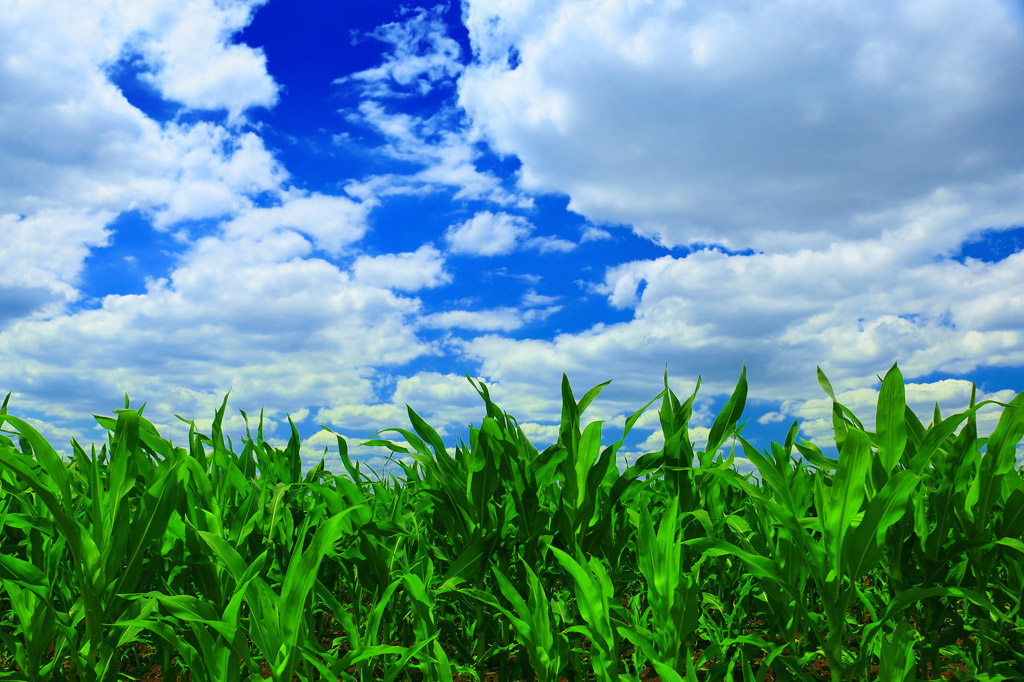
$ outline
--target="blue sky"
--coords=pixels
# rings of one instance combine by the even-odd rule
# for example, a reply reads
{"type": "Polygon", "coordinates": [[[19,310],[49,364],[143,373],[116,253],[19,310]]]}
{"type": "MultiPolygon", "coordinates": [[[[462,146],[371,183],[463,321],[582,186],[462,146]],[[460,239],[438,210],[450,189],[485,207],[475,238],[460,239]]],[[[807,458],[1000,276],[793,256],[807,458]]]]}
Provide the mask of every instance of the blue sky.
{"type": "MultiPolygon", "coordinates": [[[[10,412],[34,421],[57,447],[103,438],[89,414],[110,414],[128,394],[167,437],[182,443],[188,430],[175,413],[205,425],[230,388],[229,433],[241,433],[242,417],[265,408],[268,429],[283,443],[289,413],[300,429],[307,466],[336,449],[321,423],[346,436],[356,455],[380,465],[380,451],[353,447],[379,429],[407,426],[408,403],[453,445],[484,412],[465,374],[480,378],[540,449],[556,439],[563,371],[577,393],[613,380],[584,417],[605,422],[605,443],[619,437],[625,418],[660,392],[666,367],[672,389],[684,398],[702,376],[692,431],[698,444],[745,366],[750,386],[746,433],[760,448],[782,438],[795,419],[804,437],[828,447],[830,405],[816,382],[815,365],[823,367],[842,399],[871,426],[879,376],[898,361],[919,415],[962,409],[976,380],[981,396],[1007,401],[1024,387],[1024,17],[1017,1],[686,3],[467,0],[445,3],[217,0],[82,1],[15,1],[0,20],[0,393],[12,392],[10,412]]],[[[655,406],[626,441],[626,459],[661,447],[655,406]]]]}

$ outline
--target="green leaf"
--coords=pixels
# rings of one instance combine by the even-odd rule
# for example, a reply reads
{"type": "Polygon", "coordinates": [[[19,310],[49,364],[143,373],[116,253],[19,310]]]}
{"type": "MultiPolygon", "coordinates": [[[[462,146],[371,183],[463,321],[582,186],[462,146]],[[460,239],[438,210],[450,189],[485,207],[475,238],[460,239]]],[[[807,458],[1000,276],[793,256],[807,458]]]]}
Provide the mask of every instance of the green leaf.
{"type": "Polygon", "coordinates": [[[737,384],[731,396],[716,418],[710,430],[705,451],[714,454],[726,439],[728,432],[733,429],[741,416],[744,408],[747,394],[746,368],[744,366],[737,384]]]}
{"type": "Polygon", "coordinates": [[[583,413],[591,403],[602,391],[604,387],[608,386],[612,382],[609,380],[591,388],[578,403],[577,406],[578,414],[582,415],[583,413]]]}
{"type": "Polygon", "coordinates": [[[891,472],[900,460],[907,440],[905,412],[906,408],[904,380],[895,362],[883,380],[878,400],[876,414],[876,428],[879,444],[878,453],[887,472],[891,472]]]}
{"type": "Polygon", "coordinates": [[[853,580],[857,580],[875,568],[881,559],[887,530],[904,516],[909,501],[920,479],[911,470],[902,470],[892,477],[870,502],[858,526],[845,536],[842,548],[842,557],[847,576],[853,580]]]}
{"type": "Polygon", "coordinates": [[[447,457],[449,456],[442,440],[434,429],[413,410],[411,406],[406,405],[410,421],[416,432],[424,439],[431,444],[437,457],[443,456],[447,457]]]}
{"type": "Polygon", "coordinates": [[[484,561],[491,551],[494,543],[491,538],[482,538],[475,541],[468,547],[461,552],[456,560],[442,578],[440,586],[436,589],[438,593],[450,591],[462,582],[470,581],[475,583],[480,575],[484,572],[484,561]]]}

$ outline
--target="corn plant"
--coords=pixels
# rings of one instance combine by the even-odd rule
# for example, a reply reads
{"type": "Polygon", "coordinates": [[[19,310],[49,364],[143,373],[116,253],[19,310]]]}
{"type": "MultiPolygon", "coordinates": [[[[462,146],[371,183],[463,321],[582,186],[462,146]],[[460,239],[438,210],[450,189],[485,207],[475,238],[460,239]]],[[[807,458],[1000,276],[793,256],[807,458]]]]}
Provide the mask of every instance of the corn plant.
{"type": "Polygon", "coordinates": [[[690,423],[700,382],[682,402],[668,386],[625,421],[622,438],[606,446],[601,421],[582,426],[583,415],[608,382],[576,396],[563,374],[557,441],[538,449],[481,383],[467,377],[485,405],[481,423],[450,445],[409,405],[410,427],[380,430],[364,441],[404,457],[389,471],[375,472],[352,456],[345,438],[336,435],[343,471],[327,471],[323,460],[303,474],[298,430],[292,422],[286,447],[275,448],[264,440],[263,416],[236,446],[223,430],[227,395],[205,434],[190,420],[185,446],[174,446],[127,400],[113,417],[95,417],[110,436],[99,450],[73,443],[65,461],[30,423],[0,410],[0,679],[100,682],[151,675],[192,681],[327,680],[494,679],[499,682],[663,679],[670,682],[801,680],[910,682],[948,677],[956,666],[960,680],[1018,680],[1024,667],[1024,471],[1015,461],[1024,429],[1024,393],[1003,404],[972,399],[964,411],[922,420],[906,405],[903,377],[895,365],[883,376],[872,429],[838,399],[821,370],[817,380],[832,403],[833,442],[821,445],[800,438],[799,423],[762,451],[743,436],[746,370],[711,425],[703,450],[692,441],[690,423]],[[664,444],[621,470],[614,463],[630,429],[656,401],[664,444]],[[991,435],[979,438],[976,412],[987,404],[1003,410],[991,435]],[[741,475],[733,465],[742,454],[757,472],[741,475]],[[390,430],[405,438],[400,444],[379,437],[390,430]]]}

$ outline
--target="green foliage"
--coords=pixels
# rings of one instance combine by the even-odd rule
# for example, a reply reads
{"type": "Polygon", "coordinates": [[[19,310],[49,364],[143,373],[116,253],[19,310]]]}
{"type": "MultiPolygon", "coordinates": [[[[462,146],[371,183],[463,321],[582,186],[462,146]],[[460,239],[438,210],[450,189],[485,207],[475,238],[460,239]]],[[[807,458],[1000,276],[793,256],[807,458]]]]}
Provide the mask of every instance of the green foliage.
{"type": "Polygon", "coordinates": [[[639,680],[647,668],[667,682],[718,680],[926,680],[954,670],[960,680],[1020,679],[1024,667],[1024,474],[1015,457],[1024,429],[1024,393],[1007,403],[991,436],[978,438],[975,399],[964,411],[923,424],[906,405],[903,378],[895,364],[882,380],[872,432],[840,401],[820,369],[817,380],[830,398],[837,458],[827,457],[792,424],[784,440],[760,451],[740,434],[747,389],[745,372],[710,429],[705,449],[696,450],[689,424],[698,387],[681,403],[668,386],[626,421],[622,438],[603,448],[600,421],[583,426],[582,415],[608,382],[593,387],[578,402],[564,374],[558,441],[540,452],[491,398],[486,386],[469,379],[486,406],[480,426],[452,448],[410,407],[410,429],[393,429],[405,443],[373,437],[367,442],[403,456],[404,477],[369,477],[337,436],[344,472],[330,474],[321,463],[303,477],[296,426],[285,449],[276,449],[248,429],[239,454],[222,433],[226,396],[207,437],[191,424],[187,448],[173,446],[127,400],[115,418],[96,417],[111,435],[98,454],[72,442],[73,456],[65,462],[31,424],[0,410],[0,679],[108,681],[139,678],[157,663],[164,678],[217,682],[272,680],[444,680],[496,674],[498,681],[639,680]],[[620,471],[615,463],[625,437],[643,413],[659,399],[664,445],[620,471]],[[734,467],[737,449],[757,470],[742,476],[734,467]]]}

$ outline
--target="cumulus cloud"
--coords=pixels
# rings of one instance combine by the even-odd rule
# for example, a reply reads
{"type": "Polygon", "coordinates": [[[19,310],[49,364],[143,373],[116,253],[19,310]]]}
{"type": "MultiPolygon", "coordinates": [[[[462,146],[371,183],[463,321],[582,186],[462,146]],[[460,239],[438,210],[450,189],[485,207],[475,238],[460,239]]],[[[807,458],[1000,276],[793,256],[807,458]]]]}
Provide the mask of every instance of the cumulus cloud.
{"type": "MultiPolygon", "coordinates": [[[[481,363],[481,372],[499,381],[521,401],[539,376],[555,376],[566,370],[578,385],[593,385],[613,377],[618,383],[607,393],[618,411],[625,411],[661,379],[652,369],[663,365],[686,384],[703,374],[702,395],[720,400],[731,392],[742,366],[747,366],[751,409],[773,406],[762,422],[817,418],[810,406],[822,406],[814,368],[819,364],[859,415],[873,412],[876,376],[897,360],[907,381],[936,372],[963,374],[980,368],[1024,365],[1024,317],[1014,301],[1024,300],[1024,254],[1018,253],[994,264],[974,260],[922,262],[901,270],[899,247],[876,241],[836,245],[825,251],[802,250],[791,254],[730,255],[709,248],[679,258],[671,256],[608,267],[603,283],[594,288],[614,306],[633,310],[632,320],[613,324],[597,323],[582,331],[544,339],[516,340],[488,334],[457,343],[466,356],[481,363]]],[[[942,398],[931,385],[927,399],[913,401],[928,411],[937,398],[945,408],[966,405],[961,384],[956,397],[942,398]]],[[[822,429],[810,424],[807,433],[823,435],[822,429]]]]}
{"type": "MultiPolygon", "coordinates": [[[[532,322],[541,321],[562,310],[564,306],[550,306],[542,308],[529,308],[525,310],[509,307],[503,307],[473,311],[456,309],[422,316],[419,320],[420,326],[430,328],[452,329],[457,328],[482,332],[511,331],[517,330],[532,322]]],[[[524,305],[532,305],[524,300],[524,305]]]]}
{"type": "Polygon", "coordinates": [[[445,261],[442,253],[430,244],[425,244],[415,251],[395,254],[385,254],[378,256],[359,256],[353,266],[354,280],[377,286],[413,291],[426,287],[436,287],[452,281],[452,276],[444,270],[445,261]]]}
{"type": "Polygon", "coordinates": [[[881,228],[870,216],[923,200],[941,187],[961,194],[973,204],[993,198],[989,211],[1003,210],[1018,225],[1024,218],[1020,197],[986,195],[986,189],[1018,174],[1024,157],[1024,127],[1011,123],[1024,105],[1024,30],[1019,14],[1005,0],[985,0],[969,8],[954,1],[877,3],[764,2],[740,7],[730,3],[522,2],[472,0],[466,7],[466,22],[476,58],[459,81],[459,96],[477,131],[499,151],[521,159],[520,186],[527,190],[568,194],[569,208],[597,222],[630,224],[641,234],[668,246],[698,242],[764,249],[827,245],[835,238],[877,238],[881,228]]]}
{"type": "MultiPolygon", "coordinates": [[[[160,230],[181,221],[222,216],[246,210],[253,205],[251,197],[263,192],[278,193],[281,185],[287,178],[287,173],[264,146],[263,141],[252,132],[234,136],[221,126],[202,123],[190,127],[168,126],[162,134],[164,151],[163,165],[165,174],[163,178],[149,180],[153,194],[149,197],[140,192],[134,195],[136,203],[145,196],[154,215],[154,226],[160,230]]],[[[137,189],[130,184],[127,189],[137,189]]]]}
{"type": "MultiPolygon", "coordinates": [[[[115,403],[126,391],[139,400],[153,400],[153,414],[207,415],[228,390],[232,389],[232,403],[252,410],[265,405],[269,416],[280,420],[287,409],[344,404],[374,404],[378,400],[373,380],[378,367],[403,364],[433,350],[413,335],[410,319],[418,313],[419,301],[398,296],[387,289],[355,281],[349,274],[324,259],[314,257],[310,226],[299,225],[252,235],[227,231],[197,240],[166,279],[150,280],[143,294],[105,296],[101,307],[47,319],[18,321],[0,335],[0,356],[20,359],[5,376],[18,390],[19,406],[57,416],[81,416],[115,403]]],[[[182,427],[172,422],[160,424],[181,439],[182,427]]]]}
{"type": "Polygon", "coordinates": [[[139,28],[128,45],[137,49],[151,69],[140,77],[157,89],[165,99],[177,101],[192,109],[227,110],[230,120],[237,121],[245,110],[254,106],[273,106],[277,101],[278,87],[267,72],[265,56],[261,50],[231,42],[230,36],[247,26],[255,9],[267,0],[237,0],[227,3],[204,0],[190,0],[179,4],[165,6],[151,17],[149,23],[139,28]]]}
{"type": "Polygon", "coordinates": [[[290,228],[312,237],[315,246],[333,255],[339,255],[344,248],[362,238],[367,228],[365,221],[373,203],[354,201],[346,197],[309,193],[293,190],[284,194],[284,199],[280,206],[248,208],[222,226],[225,234],[238,238],[258,238],[284,228],[290,228]]]}
{"type": "Polygon", "coordinates": [[[526,310],[522,312],[523,321],[527,322],[542,321],[555,314],[563,310],[565,306],[548,306],[544,308],[535,308],[526,310]]]}
{"type": "Polygon", "coordinates": [[[899,357],[904,372],[912,376],[938,371],[963,372],[995,364],[1018,364],[1024,360],[1017,347],[1024,332],[1024,317],[1014,304],[998,306],[995,301],[1012,301],[1024,294],[1024,283],[1016,273],[1024,262],[1020,253],[996,263],[943,261],[906,266],[897,249],[875,240],[858,244],[838,244],[826,251],[803,250],[793,254],[730,256],[709,249],[681,258],[665,257],[651,261],[640,261],[610,268],[601,288],[614,306],[636,306],[636,323],[670,320],[690,330],[696,344],[725,340],[757,358],[761,347],[775,355],[778,348],[811,358],[828,368],[832,363],[856,382],[899,357]],[[638,300],[639,281],[647,284],[638,300]]]}
{"type": "MultiPolygon", "coordinates": [[[[282,422],[284,411],[297,406],[376,401],[373,364],[401,364],[431,349],[412,334],[408,319],[416,314],[420,302],[355,279],[341,267],[318,255],[346,256],[366,231],[365,217],[375,203],[285,188],[288,175],[257,134],[239,127],[248,107],[273,105],[277,92],[260,52],[231,42],[259,2],[178,3],[58,2],[16,3],[0,25],[0,84],[7,96],[0,110],[0,225],[5,237],[1,245],[0,355],[12,370],[4,375],[18,408],[69,421],[117,405],[125,392],[148,402],[160,428],[182,439],[182,425],[169,415],[183,414],[205,424],[226,392],[249,410],[266,405],[268,430],[282,422]],[[164,278],[147,280],[143,293],[104,296],[98,307],[68,312],[67,304],[78,299],[83,269],[92,250],[112,242],[111,221],[126,210],[140,210],[158,229],[173,230],[184,220],[222,219],[212,233],[192,243],[164,278]],[[142,66],[141,77],[163,97],[191,108],[224,110],[228,124],[154,120],[128,102],[110,79],[124,59],[142,66]]],[[[64,439],[71,431],[55,425],[52,432],[64,439]]],[[[241,429],[240,416],[233,415],[229,427],[241,429]]]]}
{"type": "Polygon", "coordinates": [[[610,232],[606,230],[592,226],[587,226],[583,232],[580,239],[581,243],[608,240],[612,238],[612,236],[610,232]]]}
{"type": "Polygon", "coordinates": [[[552,304],[559,300],[562,296],[549,296],[540,294],[533,289],[529,289],[523,296],[522,301],[525,306],[543,306],[552,304]]]}
{"type": "Polygon", "coordinates": [[[550,236],[541,236],[528,239],[524,244],[526,247],[535,249],[542,253],[566,253],[573,250],[578,246],[575,243],[568,240],[550,236]]]}
{"type": "Polygon", "coordinates": [[[450,226],[444,235],[452,253],[466,253],[483,256],[491,256],[509,253],[516,249],[520,242],[534,230],[533,225],[524,217],[503,212],[493,213],[489,211],[480,211],[471,218],[459,224],[450,226]]]}
{"type": "Polygon", "coordinates": [[[0,261],[5,265],[0,271],[0,302],[0,328],[8,320],[29,316],[42,317],[58,314],[65,305],[80,298],[77,286],[91,248],[105,246],[110,235],[106,226],[113,217],[108,211],[43,210],[26,217],[0,213],[0,261]]]}
{"type": "Polygon", "coordinates": [[[272,103],[265,93],[274,87],[261,60],[245,67],[232,57],[224,69],[218,55],[247,54],[251,49],[231,42],[231,36],[248,22],[254,2],[215,3],[211,0],[194,0],[184,3],[57,2],[16,2],[0,26],[0,82],[6,96],[0,115],[0,171],[7,180],[0,190],[0,209],[23,212],[72,204],[117,210],[132,204],[156,204],[179,184],[191,184],[187,192],[204,196],[217,193],[216,185],[227,185],[231,191],[270,189],[281,173],[255,136],[245,135],[237,138],[213,124],[161,126],[130,104],[110,79],[115,66],[126,57],[142,55],[145,74],[159,86],[166,81],[169,91],[210,91],[198,101],[183,93],[186,105],[228,109],[236,114],[246,107],[272,103]],[[254,79],[266,84],[257,88],[254,79]]]}
{"type": "Polygon", "coordinates": [[[141,210],[162,230],[180,221],[224,216],[250,207],[255,194],[277,191],[288,176],[256,135],[207,121],[190,124],[154,121],[129,103],[110,79],[117,63],[131,56],[140,57],[160,94],[195,107],[227,109],[235,118],[249,106],[273,103],[274,86],[261,59],[249,48],[232,43],[232,35],[247,24],[256,2],[216,3],[206,0],[183,3],[47,2],[14,2],[0,24],[0,85],[6,96],[0,111],[0,217],[6,237],[0,245],[0,260],[7,264],[0,276],[0,286],[13,287],[11,297],[19,302],[2,313],[7,322],[26,315],[53,316],[79,297],[77,287],[91,249],[108,245],[110,223],[123,211],[141,210]]]}
{"type": "Polygon", "coordinates": [[[748,368],[752,404],[769,424],[802,415],[799,401],[818,398],[815,364],[823,366],[840,390],[864,389],[896,359],[909,380],[936,372],[962,373],[985,367],[1020,367],[1024,322],[1015,303],[1024,297],[1020,253],[995,263],[951,260],[965,241],[984,231],[1024,224],[1024,130],[1010,121],[1023,103],[1024,23],[1008,2],[989,0],[967,12],[955,2],[871,5],[770,2],[741,7],[725,3],[525,2],[470,0],[465,15],[475,59],[460,78],[459,97],[477,133],[498,151],[520,160],[519,188],[568,195],[570,208],[588,219],[580,245],[608,239],[613,225],[625,225],[662,247],[690,245],[692,253],[608,264],[602,281],[581,284],[633,318],[612,324],[597,322],[550,339],[514,340],[490,333],[459,343],[464,353],[526,405],[533,376],[566,372],[582,385],[616,378],[606,395],[611,404],[626,409],[623,398],[660,383],[650,368],[665,366],[686,383],[703,374],[702,394],[721,398],[731,392],[742,365],[748,368]]]}

